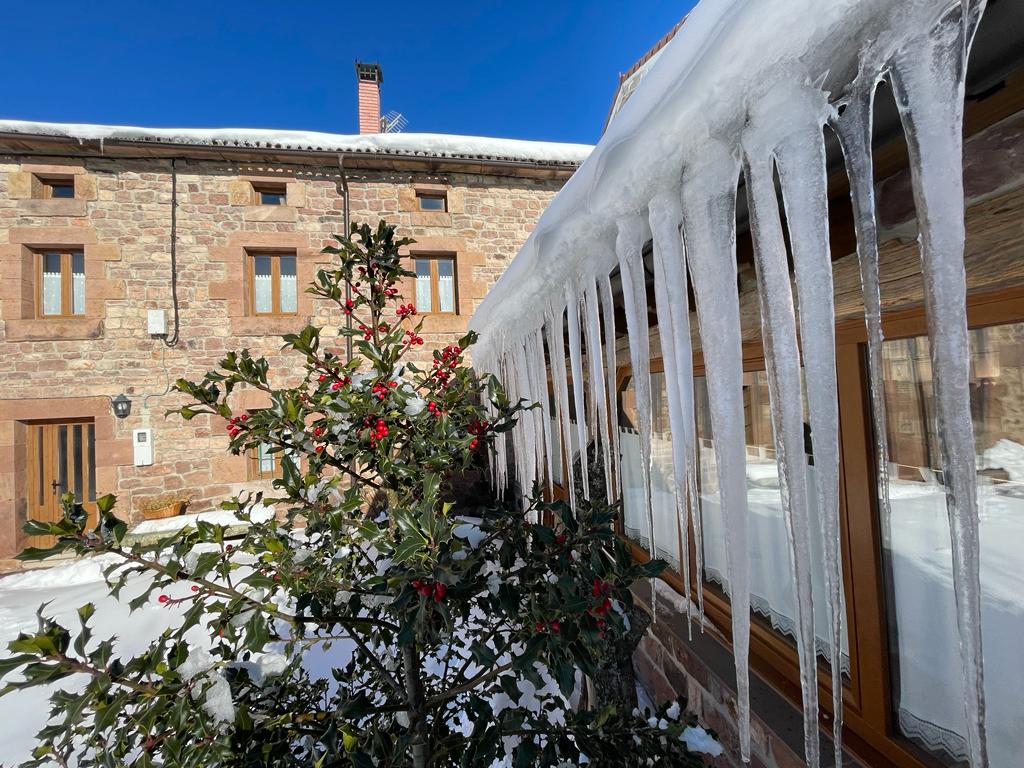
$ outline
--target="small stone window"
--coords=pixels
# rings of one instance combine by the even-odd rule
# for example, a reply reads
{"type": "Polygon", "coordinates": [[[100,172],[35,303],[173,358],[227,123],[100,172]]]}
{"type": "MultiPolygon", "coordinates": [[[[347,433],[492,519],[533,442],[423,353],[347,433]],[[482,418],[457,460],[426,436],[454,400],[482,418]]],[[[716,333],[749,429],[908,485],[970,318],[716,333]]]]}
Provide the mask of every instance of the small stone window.
{"type": "Polygon", "coordinates": [[[262,252],[249,252],[249,274],[250,314],[255,315],[297,315],[296,253],[262,252]]]}
{"type": "Polygon", "coordinates": [[[37,316],[41,318],[64,318],[85,315],[85,260],[83,250],[45,250],[36,253],[37,267],[37,316]]]}
{"type": "Polygon", "coordinates": [[[277,206],[283,206],[287,204],[287,189],[286,184],[282,183],[278,184],[274,183],[253,183],[254,205],[277,206]]]}
{"type": "Polygon", "coordinates": [[[417,190],[416,194],[419,211],[436,211],[443,212],[447,211],[447,197],[444,192],[422,191],[417,190]]]}
{"type": "Polygon", "coordinates": [[[35,178],[36,182],[33,186],[37,194],[34,196],[44,199],[75,199],[75,188],[73,176],[36,176],[35,178]]]}
{"type": "Polygon", "coordinates": [[[456,304],[455,260],[453,256],[418,256],[414,259],[416,276],[415,291],[415,303],[417,312],[435,314],[456,314],[456,304]]]}
{"type": "Polygon", "coordinates": [[[269,443],[262,443],[248,451],[248,466],[247,479],[252,481],[267,480],[283,477],[281,459],[283,453],[279,451],[272,451],[273,445],[269,443]]]}

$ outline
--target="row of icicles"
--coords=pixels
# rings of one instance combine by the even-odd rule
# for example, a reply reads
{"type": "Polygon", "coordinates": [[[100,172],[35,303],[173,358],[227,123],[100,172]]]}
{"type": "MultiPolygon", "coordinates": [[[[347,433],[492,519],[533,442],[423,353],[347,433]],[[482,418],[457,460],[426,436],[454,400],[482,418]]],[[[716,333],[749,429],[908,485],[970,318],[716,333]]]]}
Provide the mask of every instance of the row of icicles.
{"type": "MultiPolygon", "coordinates": [[[[737,146],[710,137],[684,171],[678,188],[653,197],[644,215],[625,216],[615,221],[614,244],[608,238],[593,247],[614,249],[619,268],[640,439],[643,501],[652,552],[657,551],[651,499],[651,391],[648,307],[642,249],[652,241],[655,299],[671,431],[676,514],[682,536],[681,565],[688,615],[691,607],[688,531],[693,530],[697,578],[702,574],[701,520],[698,499],[688,275],[692,280],[705,369],[725,531],[729,593],[734,605],[750,604],[741,341],[735,231],[737,179],[742,171],[748,200],[774,436],[796,606],[796,636],[801,680],[807,766],[819,766],[818,691],[812,609],[811,546],[801,393],[802,359],[817,481],[816,497],[823,543],[832,663],[833,734],[836,765],[842,764],[842,675],[839,661],[844,617],[839,514],[839,455],[833,283],[828,236],[827,184],[823,128],[826,122],[840,139],[851,189],[863,292],[882,522],[888,526],[888,452],[881,381],[881,304],[871,145],[874,91],[883,78],[893,87],[908,143],[917,210],[932,363],[936,381],[936,415],[950,524],[969,754],[974,768],[988,766],[985,738],[974,442],[968,388],[961,124],[966,59],[984,5],[967,3],[880,65],[864,59],[840,111],[828,105],[826,95],[801,86],[786,107],[805,115],[806,120],[775,120],[754,110],[737,146]],[[774,176],[778,171],[797,289],[794,299],[774,176]]],[[[577,445],[582,494],[589,497],[588,446],[592,437],[605,466],[609,503],[621,494],[618,433],[612,410],[617,372],[612,284],[608,274],[586,274],[553,296],[539,328],[490,330],[475,354],[477,369],[496,374],[512,398],[539,403],[498,446],[490,471],[496,487],[552,485],[554,457],[565,456],[570,504],[577,504],[573,444],[577,445]],[[577,420],[570,419],[570,380],[577,420]],[[549,404],[548,370],[554,397],[549,404]]],[[[749,611],[736,610],[731,617],[742,759],[749,761],[749,611]]],[[[698,623],[703,626],[703,593],[696,589],[698,623]]]]}

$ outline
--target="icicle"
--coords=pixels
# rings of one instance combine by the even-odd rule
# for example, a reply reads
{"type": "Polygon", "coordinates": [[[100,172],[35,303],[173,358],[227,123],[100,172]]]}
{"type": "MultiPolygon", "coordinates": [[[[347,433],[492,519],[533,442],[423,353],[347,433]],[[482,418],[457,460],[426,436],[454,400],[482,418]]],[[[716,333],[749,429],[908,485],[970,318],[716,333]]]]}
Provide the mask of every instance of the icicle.
{"type": "MultiPolygon", "coordinates": [[[[839,508],[839,424],[836,364],[833,278],[829,245],[826,161],[822,126],[828,107],[824,94],[815,91],[806,114],[811,117],[816,101],[823,120],[815,120],[790,133],[776,150],[776,155],[791,244],[799,303],[799,328],[803,358],[816,485],[832,652],[831,662],[834,757],[836,766],[842,765],[842,679],[841,646],[843,635],[843,597],[839,508]]],[[[812,643],[807,649],[812,664],[816,662],[813,629],[813,609],[809,607],[812,643]]]]}
{"type": "Polygon", "coordinates": [[[609,414],[611,423],[612,456],[608,469],[609,480],[614,484],[614,491],[610,492],[612,499],[622,497],[620,464],[621,457],[619,435],[617,395],[617,357],[616,346],[617,342],[615,326],[614,303],[610,280],[610,276],[606,274],[602,278],[598,278],[598,285],[601,301],[604,332],[604,344],[609,414]]]}
{"type": "MultiPolygon", "coordinates": [[[[517,474],[523,498],[524,508],[528,505],[533,493],[537,463],[535,453],[536,448],[535,423],[532,412],[526,412],[521,415],[516,431],[519,439],[518,452],[516,459],[517,474]]],[[[513,371],[517,384],[517,398],[528,403],[534,402],[525,350],[521,341],[515,341],[513,345],[511,360],[513,371]]]]}
{"type": "MultiPolygon", "coordinates": [[[[642,490],[649,538],[649,550],[652,558],[657,558],[658,554],[651,495],[652,425],[648,308],[642,250],[645,238],[642,221],[639,217],[619,219],[615,249],[620,269],[626,315],[640,441],[642,490]]],[[[657,622],[657,604],[655,579],[651,579],[653,621],[657,622]]]]}
{"type": "Polygon", "coordinates": [[[592,276],[585,285],[584,301],[585,307],[585,336],[591,386],[591,396],[589,402],[595,404],[598,419],[594,422],[598,428],[597,438],[600,443],[607,500],[609,505],[613,503],[613,495],[611,471],[611,426],[609,416],[608,395],[601,341],[600,318],[600,310],[596,278],[592,276]]]}
{"type": "Polygon", "coordinates": [[[571,426],[571,414],[569,405],[564,338],[564,308],[560,306],[550,313],[548,323],[550,332],[548,342],[552,358],[552,374],[558,402],[559,426],[563,449],[562,455],[565,466],[565,481],[568,487],[571,509],[576,510],[575,475],[572,451],[571,426]]]}
{"type": "Polygon", "coordinates": [[[819,760],[817,681],[810,564],[811,556],[804,446],[804,431],[800,360],[793,300],[785,245],[772,173],[772,159],[761,142],[755,140],[745,147],[745,174],[754,256],[761,310],[761,324],[769,386],[770,404],[783,509],[789,549],[790,570],[795,596],[795,627],[802,694],[804,725],[805,761],[809,768],[817,768],[819,760]]]}
{"type": "Polygon", "coordinates": [[[964,254],[965,235],[962,160],[962,124],[968,42],[959,7],[944,17],[932,31],[907,44],[891,63],[890,78],[906,136],[917,216],[931,360],[934,373],[935,414],[951,535],[954,589],[963,673],[963,692],[971,766],[978,768],[988,766],[985,718],[975,443],[970,408],[970,358],[967,329],[964,254]]]}
{"type": "Polygon", "coordinates": [[[737,281],[735,216],[738,164],[727,146],[713,140],[699,152],[699,165],[684,173],[681,200],[686,257],[694,287],[706,375],[725,538],[727,574],[731,603],[732,639],[737,687],[737,714],[741,760],[750,762],[749,646],[750,623],[748,525],[745,442],[742,379],[742,352],[737,281]]]}
{"type": "Polygon", "coordinates": [[[546,475],[549,497],[553,498],[554,484],[551,427],[551,412],[547,382],[547,367],[543,351],[542,332],[539,328],[528,335],[526,344],[528,363],[534,378],[534,396],[539,406],[538,438],[543,441],[540,449],[543,453],[543,466],[538,466],[538,472],[543,472],[546,468],[546,475]]]}
{"type": "Polygon", "coordinates": [[[578,294],[574,286],[567,286],[566,291],[566,302],[568,321],[569,350],[577,431],[580,449],[580,464],[583,498],[589,501],[590,495],[588,457],[589,439],[587,425],[587,411],[585,403],[581,343],[580,312],[581,308],[578,294]]]}
{"type": "Polygon", "coordinates": [[[692,640],[692,611],[687,504],[689,492],[688,481],[688,460],[692,455],[692,437],[689,426],[684,421],[684,398],[692,398],[692,365],[685,381],[681,375],[677,355],[691,355],[688,342],[685,351],[678,349],[682,330],[678,325],[679,315],[689,312],[685,289],[685,268],[679,229],[681,216],[678,204],[665,195],[658,195],[649,203],[649,218],[653,240],[654,281],[657,317],[669,412],[675,485],[674,492],[677,520],[681,535],[681,549],[680,556],[686,604],[688,637],[692,640]],[[684,284],[681,309],[679,291],[680,273],[684,284]]]}

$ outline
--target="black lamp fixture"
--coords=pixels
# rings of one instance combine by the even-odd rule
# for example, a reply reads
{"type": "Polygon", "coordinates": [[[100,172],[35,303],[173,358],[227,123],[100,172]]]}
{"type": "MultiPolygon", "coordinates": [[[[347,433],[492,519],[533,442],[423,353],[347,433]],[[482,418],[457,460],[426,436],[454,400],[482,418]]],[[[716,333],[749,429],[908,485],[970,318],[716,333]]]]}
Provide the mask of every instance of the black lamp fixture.
{"type": "Polygon", "coordinates": [[[129,416],[131,411],[131,401],[126,395],[122,393],[111,399],[111,404],[114,415],[119,419],[123,419],[129,416]]]}

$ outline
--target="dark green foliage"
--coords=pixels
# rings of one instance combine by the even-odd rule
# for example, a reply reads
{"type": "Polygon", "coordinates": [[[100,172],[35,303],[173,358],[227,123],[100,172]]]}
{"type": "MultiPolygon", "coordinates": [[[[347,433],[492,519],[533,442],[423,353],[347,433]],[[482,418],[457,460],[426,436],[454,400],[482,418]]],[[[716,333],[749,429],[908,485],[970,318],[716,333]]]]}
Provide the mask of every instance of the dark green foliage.
{"type": "Polygon", "coordinates": [[[202,522],[153,545],[123,546],[125,526],[114,514],[114,497],[99,500],[100,524],[92,531],[71,498],[65,498],[65,519],[55,524],[29,523],[30,534],[57,536],[54,547],[22,553],[25,560],[61,553],[107,553],[116,559],[106,572],[111,593],[134,608],[156,600],[182,612],[182,620],[135,657],[119,657],[111,639],[92,635],[92,605],[80,609],[78,627],[61,628],[40,609],[38,632],[20,635],[0,662],[1,694],[74,676],[82,685],[52,694],[52,717],[28,766],[57,764],[83,766],[488,766],[510,752],[514,767],[576,765],[583,753],[597,766],[701,765],[677,737],[691,719],[673,720],[663,729],[615,708],[574,711],[566,705],[582,674],[593,674],[606,649],[625,632],[633,581],[660,573],[663,563],[634,564],[612,530],[617,510],[597,504],[576,509],[540,501],[456,509],[449,484],[452,474],[482,462],[489,445],[510,427],[524,403],[509,403],[495,379],[479,381],[462,361],[472,335],[435,353],[428,371],[404,362],[420,331],[407,307],[401,320],[386,310],[397,302],[396,283],[405,276],[393,228],[382,222],[375,231],[364,225],[326,251],[337,256],[337,267],[319,272],[310,291],[352,314],[357,360],[343,361],[315,326],[283,339],[301,361],[302,382],[291,388],[276,387],[267,361],[234,351],[200,382],[179,381],[176,387],[193,401],[177,412],[184,418],[227,419],[232,453],[267,444],[280,453],[284,476],[274,482],[275,496],[246,495],[224,505],[250,524],[242,538],[226,542],[224,527],[202,522]],[[263,390],[271,406],[251,414],[233,412],[229,396],[240,387],[263,390]],[[272,520],[251,516],[265,502],[279,510],[272,520]],[[483,402],[499,415],[487,424],[483,402]],[[552,528],[534,520],[558,520],[552,528]]]}

